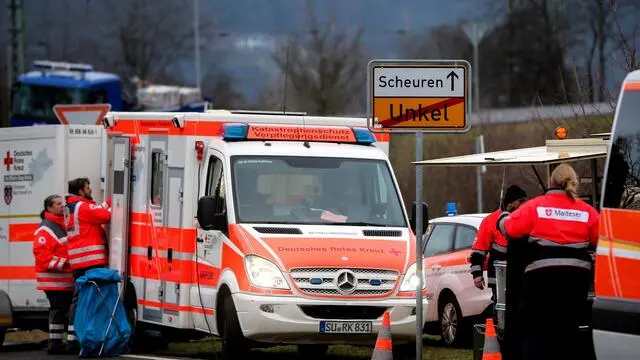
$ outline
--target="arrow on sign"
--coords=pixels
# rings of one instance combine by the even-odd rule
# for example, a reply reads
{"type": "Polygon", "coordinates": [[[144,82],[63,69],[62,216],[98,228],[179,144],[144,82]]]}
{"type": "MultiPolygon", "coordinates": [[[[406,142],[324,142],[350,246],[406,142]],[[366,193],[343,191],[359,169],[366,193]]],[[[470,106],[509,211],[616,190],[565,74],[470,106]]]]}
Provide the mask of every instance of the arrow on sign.
{"type": "Polygon", "coordinates": [[[454,91],[455,89],[455,80],[459,78],[459,76],[453,71],[451,71],[447,76],[448,80],[449,78],[451,82],[451,91],[454,91]]]}

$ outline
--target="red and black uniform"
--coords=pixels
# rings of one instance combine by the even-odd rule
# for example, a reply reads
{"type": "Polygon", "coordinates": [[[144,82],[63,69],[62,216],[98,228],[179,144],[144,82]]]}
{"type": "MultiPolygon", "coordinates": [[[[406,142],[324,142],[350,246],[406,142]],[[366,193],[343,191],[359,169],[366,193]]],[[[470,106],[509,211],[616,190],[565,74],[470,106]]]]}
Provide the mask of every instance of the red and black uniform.
{"type": "Polygon", "coordinates": [[[102,226],[110,221],[111,215],[110,210],[95,204],[95,202],[82,197],[71,195],[66,198],[68,213],[67,226],[69,253],[71,266],[74,271],[107,264],[108,260],[106,244],[106,235],[102,226]]]}
{"type": "Polygon", "coordinates": [[[471,273],[474,279],[483,276],[483,268],[488,254],[489,258],[487,269],[488,285],[492,291],[492,300],[495,306],[496,296],[496,279],[494,261],[505,261],[507,253],[507,239],[497,230],[497,222],[502,210],[496,210],[484,218],[479,227],[476,239],[472,246],[472,252],[470,256],[471,268],[471,273]]]}
{"type": "Polygon", "coordinates": [[[551,189],[544,195],[527,202],[511,214],[502,214],[498,224],[499,229],[510,239],[524,238],[528,242],[524,267],[524,279],[519,306],[522,310],[520,323],[523,333],[523,343],[520,359],[560,359],[575,358],[576,350],[585,346],[579,342],[580,335],[578,329],[581,323],[591,281],[592,259],[589,251],[597,245],[599,214],[595,209],[580,199],[572,199],[563,190],[551,189]]]}
{"type": "MultiPolygon", "coordinates": [[[[106,234],[102,226],[110,222],[111,214],[110,209],[106,209],[104,206],[96,205],[95,201],[87,199],[83,197],[72,195],[66,196],[66,209],[67,217],[65,222],[68,236],[69,260],[73,274],[74,279],[81,277],[91,268],[104,267],[108,262],[108,255],[106,234]]],[[[71,323],[73,323],[75,316],[75,310],[78,298],[78,292],[74,290],[70,313],[71,323]]],[[[75,343],[70,346],[73,350],[78,345],[75,343]]],[[[69,333],[75,334],[72,325],[69,333]]]]}
{"type": "MultiPolygon", "coordinates": [[[[68,313],[72,298],[74,281],[68,259],[67,236],[64,227],[64,217],[44,212],[44,218],[34,233],[33,251],[35,262],[37,289],[44,291],[50,303],[49,316],[49,351],[63,351],[63,335],[69,324],[68,313]]],[[[67,336],[70,342],[76,339],[72,334],[67,336]]]]}

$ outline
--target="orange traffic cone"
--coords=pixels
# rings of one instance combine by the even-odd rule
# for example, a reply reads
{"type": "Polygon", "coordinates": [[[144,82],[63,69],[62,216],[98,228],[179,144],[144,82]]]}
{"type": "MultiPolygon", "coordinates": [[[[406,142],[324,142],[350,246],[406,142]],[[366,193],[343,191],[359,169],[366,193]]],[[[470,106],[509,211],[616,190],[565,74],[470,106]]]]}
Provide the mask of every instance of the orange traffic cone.
{"type": "Polygon", "coordinates": [[[390,315],[388,311],[385,311],[383,318],[382,327],[380,328],[371,360],[393,360],[392,349],[392,344],[390,324],[390,315]]]}
{"type": "Polygon", "coordinates": [[[500,350],[500,346],[498,342],[495,328],[493,318],[489,317],[486,321],[485,330],[485,335],[482,360],[500,360],[502,359],[500,350]]]}

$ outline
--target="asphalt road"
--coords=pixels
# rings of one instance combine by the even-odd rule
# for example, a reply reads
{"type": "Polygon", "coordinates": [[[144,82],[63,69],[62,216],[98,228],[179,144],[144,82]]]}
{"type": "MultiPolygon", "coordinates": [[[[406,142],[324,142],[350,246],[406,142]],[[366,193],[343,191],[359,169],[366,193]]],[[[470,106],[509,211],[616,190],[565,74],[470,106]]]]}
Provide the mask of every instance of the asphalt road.
{"type": "MultiPolygon", "coordinates": [[[[26,344],[5,344],[0,351],[0,358],[4,360],[22,360],[26,359],[31,360],[56,360],[79,359],[78,355],[48,355],[46,351],[46,343],[28,343],[26,344]]],[[[114,358],[112,359],[143,360],[174,360],[187,359],[185,358],[160,356],[152,355],[125,355],[125,356],[114,358]]],[[[194,360],[194,358],[189,358],[189,360],[194,360]]]]}

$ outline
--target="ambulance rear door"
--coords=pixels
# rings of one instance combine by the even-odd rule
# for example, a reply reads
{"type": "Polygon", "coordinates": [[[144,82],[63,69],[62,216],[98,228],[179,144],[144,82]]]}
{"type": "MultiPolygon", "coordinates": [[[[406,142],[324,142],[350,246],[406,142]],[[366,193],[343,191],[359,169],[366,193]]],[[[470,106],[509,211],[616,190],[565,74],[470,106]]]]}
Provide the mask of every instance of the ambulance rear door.
{"type": "Polygon", "coordinates": [[[107,163],[106,198],[111,197],[111,221],[108,232],[109,244],[109,267],[118,271],[123,279],[120,290],[122,294],[126,288],[128,277],[129,263],[128,265],[129,247],[129,230],[131,167],[131,155],[130,138],[126,136],[118,136],[116,135],[109,138],[107,149],[107,163]]]}

